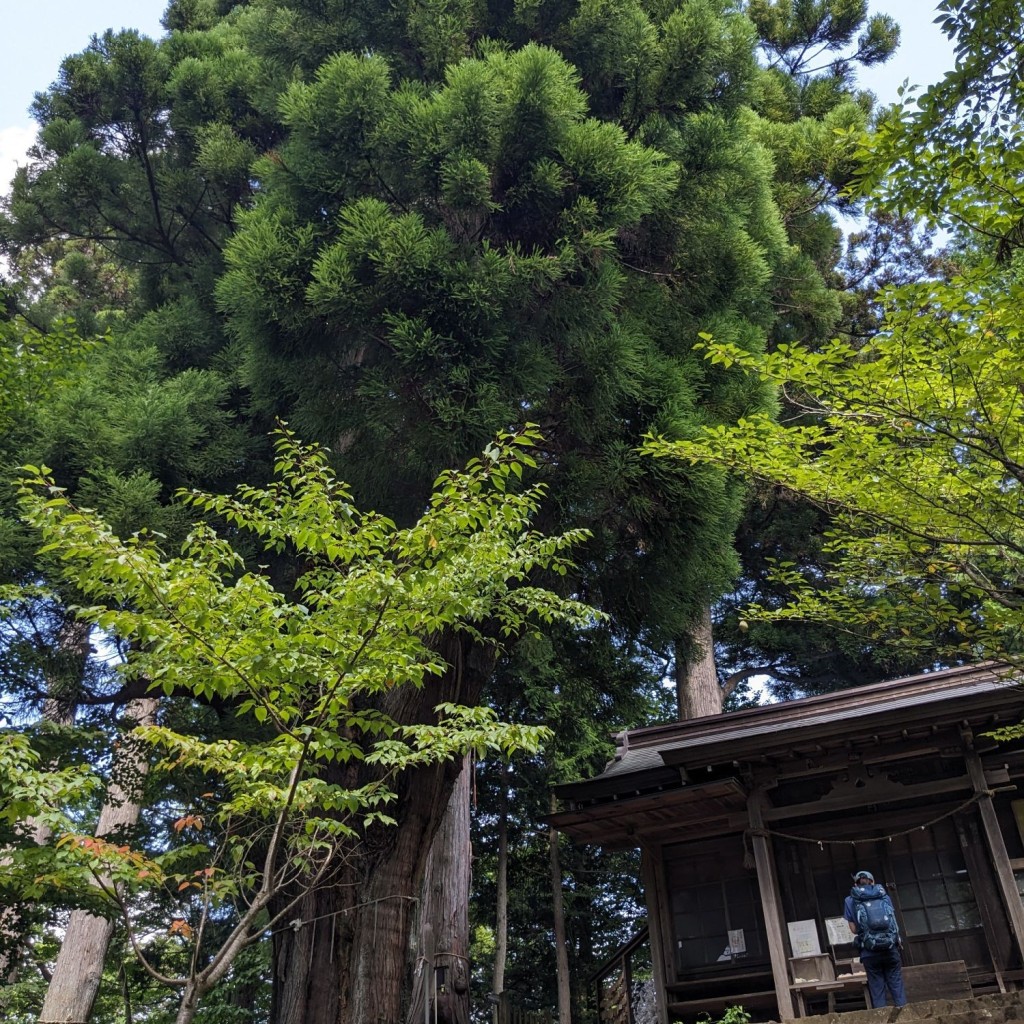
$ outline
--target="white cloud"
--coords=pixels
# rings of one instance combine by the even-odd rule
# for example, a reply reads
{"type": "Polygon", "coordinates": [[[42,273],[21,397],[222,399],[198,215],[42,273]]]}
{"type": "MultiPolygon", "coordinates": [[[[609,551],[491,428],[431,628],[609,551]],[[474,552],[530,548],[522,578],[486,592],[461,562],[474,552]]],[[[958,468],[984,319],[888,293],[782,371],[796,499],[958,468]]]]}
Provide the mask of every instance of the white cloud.
{"type": "Polygon", "coordinates": [[[6,193],[17,167],[26,163],[26,152],[30,145],[34,142],[36,130],[34,126],[14,126],[0,129],[0,193],[6,193]]]}

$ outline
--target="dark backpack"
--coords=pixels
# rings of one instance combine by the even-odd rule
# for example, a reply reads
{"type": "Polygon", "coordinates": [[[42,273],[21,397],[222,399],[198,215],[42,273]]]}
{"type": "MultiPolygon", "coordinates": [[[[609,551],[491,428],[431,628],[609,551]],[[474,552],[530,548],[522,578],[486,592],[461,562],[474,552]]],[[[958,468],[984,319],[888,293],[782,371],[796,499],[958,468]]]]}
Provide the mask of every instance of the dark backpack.
{"type": "Polygon", "coordinates": [[[855,888],[850,892],[853,900],[855,922],[858,930],[858,944],[863,952],[880,952],[895,949],[899,944],[899,932],[892,906],[881,886],[855,888]]]}

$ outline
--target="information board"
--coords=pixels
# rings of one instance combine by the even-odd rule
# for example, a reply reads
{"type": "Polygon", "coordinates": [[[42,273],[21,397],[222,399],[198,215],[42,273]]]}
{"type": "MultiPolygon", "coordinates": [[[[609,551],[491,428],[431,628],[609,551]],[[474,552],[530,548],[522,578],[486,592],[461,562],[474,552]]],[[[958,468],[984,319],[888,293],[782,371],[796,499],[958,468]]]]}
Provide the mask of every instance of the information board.
{"type": "Polygon", "coordinates": [[[810,918],[809,920],[789,922],[787,924],[793,957],[820,955],[821,951],[816,921],[810,918]]]}
{"type": "Polygon", "coordinates": [[[837,917],[833,918],[829,918],[825,921],[829,945],[837,945],[848,944],[853,941],[853,936],[849,928],[848,922],[842,917],[837,917]]]}

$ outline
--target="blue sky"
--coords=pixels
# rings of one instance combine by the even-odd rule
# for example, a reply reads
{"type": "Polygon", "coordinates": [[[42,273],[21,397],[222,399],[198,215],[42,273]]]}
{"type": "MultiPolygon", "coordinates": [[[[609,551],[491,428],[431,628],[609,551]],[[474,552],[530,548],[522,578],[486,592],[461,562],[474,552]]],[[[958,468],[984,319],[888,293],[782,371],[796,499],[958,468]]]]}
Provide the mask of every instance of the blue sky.
{"type": "MultiPolygon", "coordinates": [[[[166,0],[13,0],[4,6],[4,30],[0,37],[0,188],[5,188],[9,176],[34,136],[28,109],[35,93],[46,88],[55,79],[62,56],[82,50],[91,36],[108,28],[132,27],[152,36],[161,33],[160,20],[166,0]]],[[[894,101],[897,88],[905,79],[924,86],[940,78],[952,63],[950,44],[933,25],[932,5],[924,0],[873,0],[870,8],[892,14],[903,28],[903,42],[895,58],[887,66],[863,73],[862,84],[876,93],[882,101],[894,101]]]]}
{"type": "Polygon", "coordinates": [[[63,56],[83,50],[92,35],[101,33],[107,28],[132,27],[151,35],[161,34],[160,18],[167,0],[10,0],[4,6],[4,29],[0,36],[0,187],[5,189],[9,177],[34,135],[28,109],[36,92],[43,90],[55,79],[63,56]]]}

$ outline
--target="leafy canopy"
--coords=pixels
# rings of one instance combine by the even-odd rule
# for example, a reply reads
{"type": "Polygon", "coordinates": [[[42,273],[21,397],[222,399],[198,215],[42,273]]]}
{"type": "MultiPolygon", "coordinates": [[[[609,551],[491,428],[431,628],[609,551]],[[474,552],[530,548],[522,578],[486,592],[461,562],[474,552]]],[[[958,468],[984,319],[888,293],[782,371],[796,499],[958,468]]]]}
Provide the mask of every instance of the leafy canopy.
{"type": "Polygon", "coordinates": [[[890,293],[881,332],[862,349],[837,339],[817,352],[796,345],[756,358],[729,345],[707,343],[710,360],[742,366],[782,386],[805,416],[797,423],[781,423],[759,416],[706,431],[701,440],[675,445],[655,442],[650,450],[723,465],[812,498],[836,517],[829,547],[838,557],[826,580],[807,577],[791,564],[777,566],[794,593],[791,604],[771,611],[775,617],[828,621],[926,649],[951,627],[957,639],[946,652],[1000,658],[1015,656],[1019,647],[1024,595],[1024,428],[1020,382],[1024,377],[1024,351],[1017,308],[1022,296],[1020,284],[993,286],[989,280],[959,280],[908,285],[890,293]]]}
{"type": "Polygon", "coordinates": [[[796,415],[786,424],[751,415],[732,428],[712,428],[692,443],[651,443],[651,451],[724,466],[810,498],[836,516],[829,547],[836,560],[827,572],[813,573],[782,562],[776,575],[790,588],[791,601],[755,610],[756,615],[828,622],[942,658],[987,657],[1019,664],[1024,603],[1024,440],[1021,411],[1024,358],[1018,312],[1021,299],[1020,266],[1010,262],[1020,236],[1020,92],[1014,71],[1021,44],[1008,26],[1019,25],[1019,4],[947,0],[940,7],[943,28],[956,43],[956,67],[914,105],[908,97],[865,143],[860,189],[877,188],[884,205],[957,230],[961,268],[944,280],[923,280],[882,292],[883,316],[877,332],[862,348],[837,340],[819,349],[794,344],[760,357],[705,335],[705,351],[713,363],[741,367],[784,390],[796,415]]]}
{"type": "MultiPolygon", "coordinates": [[[[535,570],[566,573],[565,549],[583,539],[581,530],[550,538],[530,529],[544,488],[517,485],[539,435],[529,427],[516,435],[502,435],[462,471],[441,473],[420,519],[402,530],[383,516],[354,509],[348,489],[333,477],[324,450],[303,446],[284,428],[276,436],[276,480],[266,488],[242,487],[231,497],[188,492],[180,500],[228,525],[223,537],[208,525],[196,525],[175,557],[164,555],[157,536],[137,534],[123,541],[96,514],[75,507],[43,470],[30,467],[21,491],[24,514],[62,566],[62,576],[90,601],[75,613],[130,650],[121,672],[160,691],[218,703],[259,726],[241,737],[208,740],[175,729],[170,721],[135,730],[135,738],[162,755],[153,772],[158,780],[187,768],[210,780],[203,806],[185,810],[174,830],[202,832],[208,860],[184,875],[176,870],[182,851],[158,844],[147,850],[80,834],[69,790],[98,785],[89,772],[40,773],[24,737],[13,731],[2,736],[2,757],[42,780],[33,791],[10,776],[0,802],[7,817],[45,814],[55,837],[47,883],[63,889],[95,880],[108,902],[106,913],[136,914],[131,892],[172,893],[179,905],[170,930],[199,949],[211,907],[246,903],[227,941],[194,961],[193,977],[158,979],[205,993],[224,974],[234,954],[266,932],[266,905],[286,887],[315,887],[359,835],[395,823],[399,773],[467,753],[535,751],[547,730],[503,723],[487,708],[440,703],[429,721],[402,724],[384,709],[396,688],[426,688],[449,668],[430,643],[441,632],[463,632],[488,645],[517,634],[532,620],[590,623],[595,613],[529,582],[535,570]],[[248,568],[228,537],[250,534],[268,556],[289,552],[303,568],[289,589],[280,589],[259,569],[248,568]]],[[[38,896],[40,852],[32,852],[38,896]]]]}

